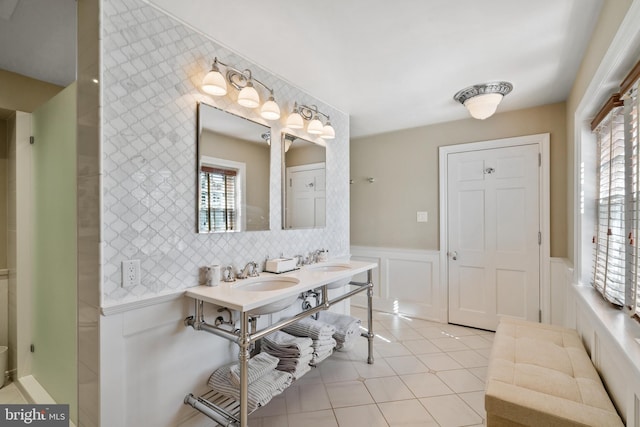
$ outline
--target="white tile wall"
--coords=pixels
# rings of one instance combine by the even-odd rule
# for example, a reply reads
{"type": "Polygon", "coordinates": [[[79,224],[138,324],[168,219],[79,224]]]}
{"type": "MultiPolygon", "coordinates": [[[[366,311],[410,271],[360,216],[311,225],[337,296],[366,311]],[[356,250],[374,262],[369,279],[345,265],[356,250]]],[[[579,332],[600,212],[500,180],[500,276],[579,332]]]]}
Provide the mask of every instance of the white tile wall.
{"type": "Polygon", "coordinates": [[[196,31],[140,0],[103,0],[102,5],[102,62],[101,72],[102,102],[102,223],[103,259],[102,306],[111,306],[197,285],[198,267],[212,263],[242,265],[250,260],[263,260],[266,255],[292,255],[323,247],[336,257],[349,253],[349,122],[347,116],[265,71],[196,31]],[[257,121],[264,122],[257,113],[237,106],[233,89],[224,98],[212,98],[199,92],[198,85],[215,56],[241,69],[250,68],[255,76],[275,90],[276,99],[285,115],[278,123],[271,123],[273,135],[278,135],[294,102],[316,105],[330,116],[338,138],[327,143],[327,228],[317,230],[281,230],[281,168],[279,144],[272,144],[271,179],[271,230],[263,232],[199,235],[195,233],[196,102],[204,101],[257,121]],[[142,286],[124,289],[120,287],[120,262],[126,259],[141,259],[142,286]]]}

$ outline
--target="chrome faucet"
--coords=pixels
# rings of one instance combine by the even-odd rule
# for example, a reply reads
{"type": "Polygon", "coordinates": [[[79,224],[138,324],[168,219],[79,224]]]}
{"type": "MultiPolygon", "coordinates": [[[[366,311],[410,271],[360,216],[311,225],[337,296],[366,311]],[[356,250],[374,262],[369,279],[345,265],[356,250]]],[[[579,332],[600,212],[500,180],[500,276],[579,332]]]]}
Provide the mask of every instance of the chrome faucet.
{"type": "Polygon", "coordinates": [[[245,279],[248,277],[255,277],[259,276],[259,274],[258,270],[257,263],[253,261],[249,261],[242,270],[238,272],[237,277],[239,279],[245,279]]]}
{"type": "Polygon", "coordinates": [[[229,265],[222,270],[222,280],[225,282],[233,282],[236,280],[232,265],[229,265]]]}

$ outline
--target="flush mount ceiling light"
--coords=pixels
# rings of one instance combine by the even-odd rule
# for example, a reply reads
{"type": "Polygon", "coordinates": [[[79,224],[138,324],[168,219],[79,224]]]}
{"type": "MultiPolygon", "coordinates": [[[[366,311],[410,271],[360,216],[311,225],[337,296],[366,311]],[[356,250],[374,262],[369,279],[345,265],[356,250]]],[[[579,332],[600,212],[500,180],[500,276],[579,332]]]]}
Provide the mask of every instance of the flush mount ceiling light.
{"type": "Polygon", "coordinates": [[[278,120],[281,116],[279,107],[274,98],[274,91],[262,82],[252,76],[251,70],[247,69],[241,70],[220,61],[215,57],[211,70],[205,75],[201,87],[204,92],[214,96],[223,96],[227,94],[227,80],[233,88],[239,91],[237,101],[241,105],[247,108],[257,108],[261,103],[259,94],[253,83],[257,83],[269,92],[269,98],[262,106],[260,112],[261,116],[267,120],[278,120]],[[218,64],[227,68],[226,78],[220,71],[218,64]]]}
{"type": "Polygon", "coordinates": [[[483,120],[494,114],[499,104],[504,96],[511,92],[513,88],[512,83],[501,81],[474,85],[461,90],[454,95],[454,100],[459,102],[467,108],[472,117],[483,120]]]}
{"type": "Polygon", "coordinates": [[[335,139],[335,131],[330,122],[330,119],[328,115],[319,111],[317,105],[306,106],[308,105],[299,105],[295,103],[292,113],[287,118],[286,126],[291,129],[302,129],[304,126],[304,120],[310,121],[307,127],[307,132],[312,135],[320,137],[324,139],[335,139]],[[324,124],[321,117],[325,119],[324,124]]]}

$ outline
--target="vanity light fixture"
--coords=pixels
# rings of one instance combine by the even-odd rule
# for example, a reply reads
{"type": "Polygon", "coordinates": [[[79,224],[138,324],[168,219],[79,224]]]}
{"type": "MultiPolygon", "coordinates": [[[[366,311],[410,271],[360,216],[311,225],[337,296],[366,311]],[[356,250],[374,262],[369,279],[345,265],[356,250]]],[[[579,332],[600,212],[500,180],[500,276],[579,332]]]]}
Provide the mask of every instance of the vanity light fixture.
{"type": "Polygon", "coordinates": [[[335,131],[330,122],[330,117],[326,114],[319,111],[317,106],[315,105],[308,106],[295,103],[292,113],[288,116],[286,126],[291,129],[300,129],[304,127],[304,123],[303,119],[309,121],[307,128],[307,132],[312,135],[321,137],[324,139],[335,139],[335,131]],[[320,118],[320,115],[326,119],[324,124],[320,118]]]}
{"type": "Polygon", "coordinates": [[[207,93],[214,96],[223,96],[227,94],[227,82],[237,90],[239,91],[237,101],[241,105],[247,108],[257,108],[261,103],[259,94],[253,83],[257,83],[269,92],[269,98],[262,106],[260,110],[261,116],[267,120],[277,120],[281,117],[280,109],[274,98],[274,91],[262,82],[252,76],[251,70],[247,69],[241,70],[220,61],[215,57],[211,70],[205,75],[202,84],[202,90],[207,93]],[[226,79],[219,69],[219,65],[226,67],[226,79]]]}
{"type": "Polygon", "coordinates": [[[483,120],[494,114],[503,97],[512,91],[513,87],[511,83],[503,81],[497,81],[483,84],[479,84],[468,87],[457,92],[454,96],[454,100],[461,103],[468,109],[471,116],[477,119],[483,120]]]}

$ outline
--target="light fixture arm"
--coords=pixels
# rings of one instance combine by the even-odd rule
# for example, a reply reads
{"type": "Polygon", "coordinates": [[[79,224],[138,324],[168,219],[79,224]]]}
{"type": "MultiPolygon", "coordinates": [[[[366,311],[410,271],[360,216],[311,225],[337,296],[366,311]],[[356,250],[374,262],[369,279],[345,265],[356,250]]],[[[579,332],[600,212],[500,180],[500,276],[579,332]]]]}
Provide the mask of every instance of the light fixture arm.
{"type": "Polygon", "coordinates": [[[272,88],[268,87],[265,83],[252,76],[252,73],[250,69],[239,70],[231,65],[225,63],[219,60],[216,56],[214,59],[213,67],[215,67],[219,64],[223,66],[227,69],[226,77],[230,84],[237,90],[241,90],[246,86],[248,82],[256,82],[268,91],[272,97],[274,93],[272,88]]]}
{"type": "Polygon", "coordinates": [[[314,113],[316,115],[320,115],[324,117],[328,120],[330,120],[330,116],[320,111],[316,105],[306,106],[308,105],[300,105],[295,102],[294,110],[297,110],[300,115],[306,120],[310,120],[314,117],[314,113]]]}

